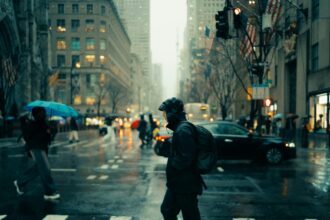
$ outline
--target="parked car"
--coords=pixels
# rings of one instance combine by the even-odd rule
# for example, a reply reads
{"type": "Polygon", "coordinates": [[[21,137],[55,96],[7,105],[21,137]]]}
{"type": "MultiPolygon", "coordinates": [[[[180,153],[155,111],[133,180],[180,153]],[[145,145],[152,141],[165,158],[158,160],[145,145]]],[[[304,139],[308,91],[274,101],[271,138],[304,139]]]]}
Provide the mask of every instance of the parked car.
{"type": "MultiPolygon", "coordinates": [[[[216,121],[212,122],[203,122],[195,123],[204,127],[210,131],[214,137],[218,153],[218,159],[229,160],[262,160],[267,162],[270,164],[277,164],[284,160],[292,159],[296,157],[296,148],[294,143],[288,142],[281,138],[273,136],[263,136],[256,133],[251,133],[248,129],[233,122],[225,121],[216,121]]],[[[155,151],[157,154],[157,150],[164,141],[172,136],[172,132],[168,129],[162,128],[154,146],[155,151]]]]}
{"type": "Polygon", "coordinates": [[[217,148],[218,152],[218,159],[249,159],[253,160],[260,159],[265,161],[271,164],[278,164],[283,160],[292,159],[296,157],[296,148],[294,143],[285,140],[279,137],[273,136],[265,136],[250,132],[248,129],[233,122],[223,121],[216,121],[212,122],[199,123],[199,124],[209,130],[213,134],[217,148]]]}

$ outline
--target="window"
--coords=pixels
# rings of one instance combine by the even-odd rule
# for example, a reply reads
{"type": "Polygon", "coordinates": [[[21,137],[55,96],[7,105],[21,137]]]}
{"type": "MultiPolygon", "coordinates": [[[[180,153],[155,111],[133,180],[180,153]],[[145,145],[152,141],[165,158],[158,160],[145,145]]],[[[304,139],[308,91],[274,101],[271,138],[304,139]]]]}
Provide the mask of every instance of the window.
{"type": "Polygon", "coordinates": [[[103,33],[107,32],[106,31],[106,21],[100,21],[100,26],[99,31],[103,33]]]}
{"type": "Polygon", "coordinates": [[[71,31],[73,32],[77,32],[80,26],[80,20],[78,20],[74,19],[76,20],[71,20],[71,31]]]}
{"type": "Polygon", "coordinates": [[[312,12],[312,20],[314,20],[318,18],[319,18],[319,0],[312,0],[312,10],[311,8],[312,12]]]}
{"type": "Polygon", "coordinates": [[[65,55],[57,55],[57,67],[61,67],[65,66],[65,55]]]}
{"type": "Polygon", "coordinates": [[[79,5],[77,4],[72,4],[72,13],[74,14],[78,14],[79,12],[79,5]]]}
{"type": "Polygon", "coordinates": [[[85,31],[88,32],[92,32],[94,29],[94,20],[90,19],[87,19],[86,22],[86,27],[85,31]]]}
{"type": "Polygon", "coordinates": [[[106,59],[104,55],[100,55],[100,63],[103,64],[104,64],[106,59]]]}
{"type": "Polygon", "coordinates": [[[86,74],[86,85],[88,88],[91,87],[91,74],[86,74]]]}
{"type": "Polygon", "coordinates": [[[64,14],[64,4],[58,4],[58,14],[64,14]]]}
{"type": "Polygon", "coordinates": [[[75,37],[71,39],[71,49],[74,50],[80,50],[80,38],[76,37],[75,37]]]}
{"type": "Polygon", "coordinates": [[[106,50],[106,40],[105,39],[101,39],[100,42],[100,50],[106,50]]]}
{"type": "Polygon", "coordinates": [[[66,42],[64,37],[58,37],[56,41],[56,45],[58,50],[65,50],[66,48],[66,42]]]}
{"type": "Polygon", "coordinates": [[[71,63],[72,67],[78,68],[77,62],[78,63],[80,63],[80,56],[78,55],[72,55],[71,59],[71,63]]]}
{"type": "Polygon", "coordinates": [[[95,39],[93,38],[86,38],[86,50],[94,50],[95,48],[95,39]]]}
{"type": "Polygon", "coordinates": [[[106,11],[105,5],[104,7],[102,4],[101,9],[101,15],[105,15],[106,11]]]}
{"type": "Polygon", "coordinates": [[[95,55],[86,55],[85,58],[86,62],[93,63],[95,60],[95,55]]]}
{"type": "Polygon", "coordinates": [[[312,47],[311,60],[311,67],[313,72],[318,70],[318,48],[319,46],[317,42],[316,45],[315,43],[312,47]]]}
{"type": "Polygon", "coordinates": [[[93,14],[93,4],[87,4],[87,9],[86,7],[87,11],[87,14],[93,14]]]}
{"type": "Polygon", "coordinates": [[[60,32],[65,32],[66,31],[65,24],[65,20],[63,19],[57,19],[57,31],[60,32]]]}

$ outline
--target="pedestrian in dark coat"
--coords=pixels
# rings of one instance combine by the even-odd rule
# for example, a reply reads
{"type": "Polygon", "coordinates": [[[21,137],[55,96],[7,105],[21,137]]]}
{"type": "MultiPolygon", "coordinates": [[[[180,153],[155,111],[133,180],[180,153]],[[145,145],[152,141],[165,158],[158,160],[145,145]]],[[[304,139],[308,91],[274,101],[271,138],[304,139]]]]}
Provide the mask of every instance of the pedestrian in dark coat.
{"type": "Polygon", "coordinates": [[[166,169],[167,184],[166,182],[167,189],[161,208],[161,212],[165,220],[172,220],[177,219],[177,216],[181,210],[184,220],[201,220],[199,211],[197,196],[202,193],[202,178],[198,172],[196,167],[197,153],[198,147],[194,128],[189,123],[185,123],[186,119],[182,100],[174,98],[164,101],[160,106],[158,110],[163,111],[163,115],[168,122],[167,127],[173,131],[172,143],[170,147],[166,169]]]}
{"type": "Polygon", "coordinates": [[[24,135],[26,138],[26,148],[31,156],[34,162],[32,166],[28,167],[17,180],[13,181],[16,188],[18,195],[23,195],[24,193],[23,189],[27,184],[38,176],[40,176],[44,189],[44,199],[51,200],[60,198],[60,194],[56,193],[56,188],[52,177],[48,157],[48,147],[50,143],[51,139],[50,132],[50,128],[46,122],[46,110],[42,107],[33,107],[32,113],[34,120],[28,123],[29,128],[25,130],[28,132],[24,135]]]}

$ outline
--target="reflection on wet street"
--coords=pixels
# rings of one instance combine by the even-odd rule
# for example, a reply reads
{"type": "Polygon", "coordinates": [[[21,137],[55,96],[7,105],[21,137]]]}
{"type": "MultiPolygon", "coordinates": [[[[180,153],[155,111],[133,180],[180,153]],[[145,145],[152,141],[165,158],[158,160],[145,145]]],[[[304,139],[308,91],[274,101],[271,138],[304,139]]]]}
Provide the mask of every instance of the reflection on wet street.
{"type": "MultiPolygon", "coordinates": [[[[61,194],[61,199],[56,202],[47,202],[43,200],[43,188],[38,178],[27,187],[25,195],[18,198],[12,183],[23,168],[30,162],[21,146],[14,142],[10,143],[0,143],[0,185],[1,189],[0,194],[0,219],[50,219],[55,217],[59,219],[115,219],[114,215],[122,219],[158,220],[162,219],[159,209],[165,190],[165,170],[166,158],[156,156],[152,149],[140,149],[137,131],[128,129],[118,131],[116,143],[112,143],[104,136],[99,136],[96,130],[81,131],[79,135],[82,139],[77,143],[69,143],[65,135],[60,135],[52,145],[49,153],[53,176],[61,194]]],[[[300,219],[330,219],[330,212],[328,208],[330,204],[329,191],[330,167],[330,157],[327,149],[305,149],[299,148],[297,159],[283,162],[276,166],[270,166],[260,162],[248,161],[218,161],[218,167],[213,173],[203,176],[208,188],[199,199],[202,218],[208,220],[248,219],[260,220],[277,219],[283,220],[300,219]]]]}

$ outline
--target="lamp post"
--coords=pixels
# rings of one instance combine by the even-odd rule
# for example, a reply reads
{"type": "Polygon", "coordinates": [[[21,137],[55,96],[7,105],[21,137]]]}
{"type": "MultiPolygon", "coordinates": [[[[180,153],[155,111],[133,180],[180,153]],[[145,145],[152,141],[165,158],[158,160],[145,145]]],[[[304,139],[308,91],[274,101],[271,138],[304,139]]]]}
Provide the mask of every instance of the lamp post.
{"type": "MultiPolygon", "coordinates": [[[[74,71],[75,69],[79,69],[80,67],[80,63],[79,61],[77,62],[76,63],[72,65],[70,75],[70,87],[71,85],[70,90],[70,104],[73,105],[74,103],[74,91],[73,93],[74,89],[73,80],[74,71]]],[[[77,75],[76,73],[75,75],[77,75]]]]}

